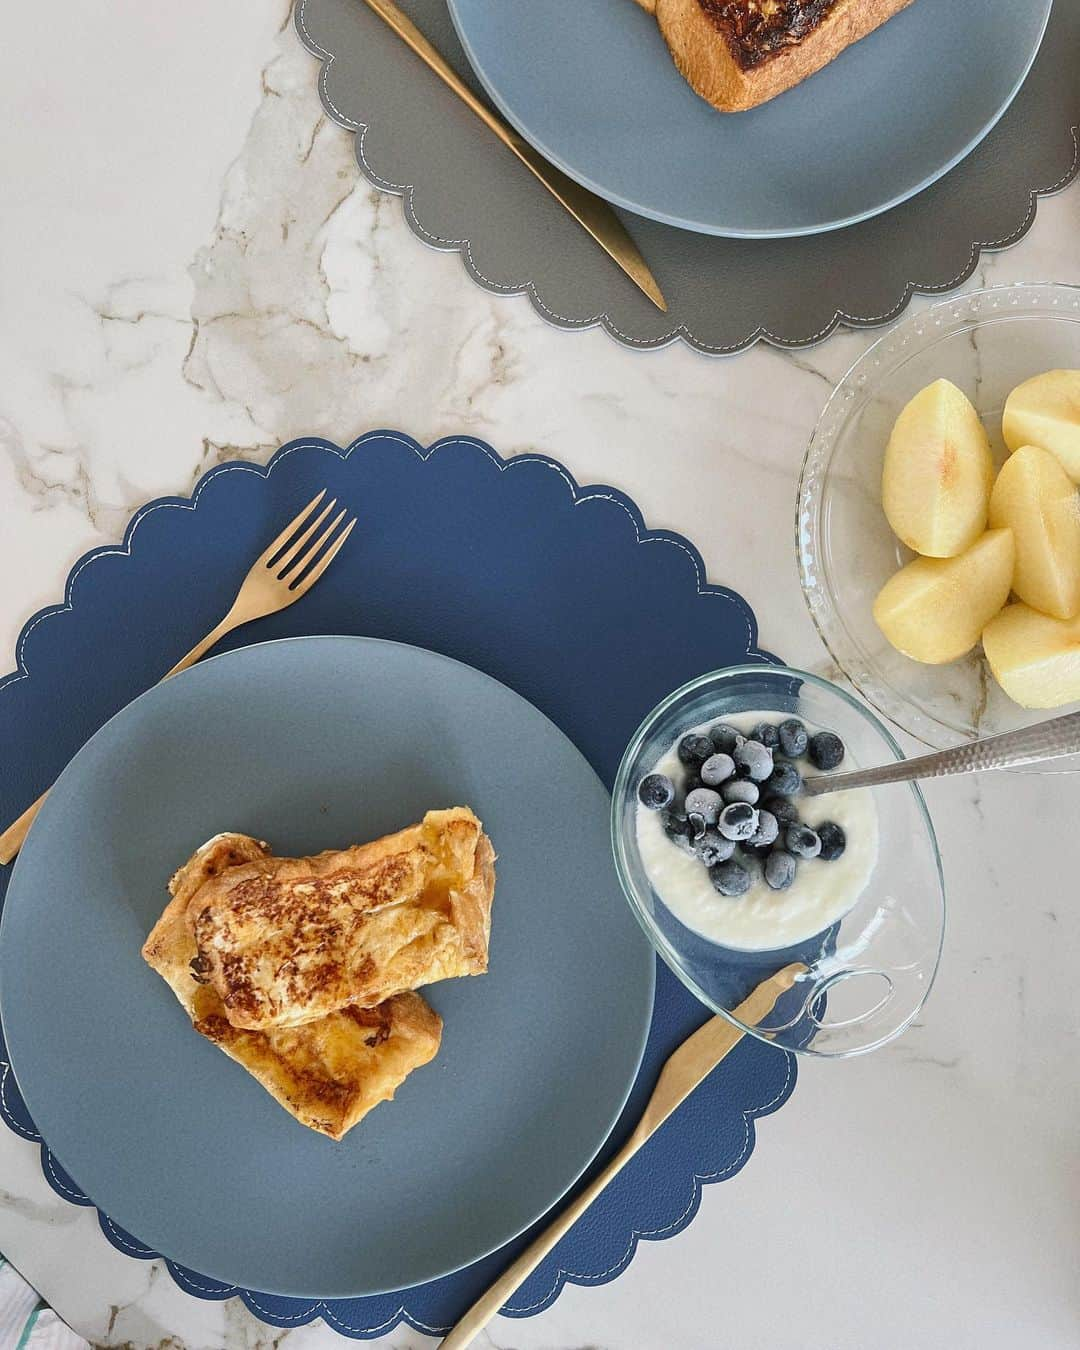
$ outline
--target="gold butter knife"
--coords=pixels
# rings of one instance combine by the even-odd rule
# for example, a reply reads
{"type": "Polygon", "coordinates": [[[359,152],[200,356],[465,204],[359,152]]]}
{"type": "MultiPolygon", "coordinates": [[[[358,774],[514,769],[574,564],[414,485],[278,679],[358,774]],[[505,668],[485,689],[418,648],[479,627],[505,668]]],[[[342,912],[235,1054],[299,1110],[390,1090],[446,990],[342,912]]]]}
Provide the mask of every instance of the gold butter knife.
{"type": "Polygon", "coordinates": [[[368,6],[393,29],[421,60],[450,88],[571,214],[650,300],[662,311],[667,311],[666,302],[658,285],[637,247],[610,206],[549,163],[526,141],[479,100],[422,33],[392,0],[365,0],[368,6]]]}
{"type": "MultiPolygon", "coordinates": [[[[622,1169],[673,1112],[740,1041],[745,1033],[723,1016],[714,1016],[678,1047],[664,1064],[652,1095],[639,1122],[627,1142],[589,1186],[585,1188],[467,1312],[440,1344],[439,1350],[464,1350],[622,1169]]],[[[780,998],[808,968],[793,962],[759,985],[731,1014],[746,1026],[759,1026],[780,998]]]]}

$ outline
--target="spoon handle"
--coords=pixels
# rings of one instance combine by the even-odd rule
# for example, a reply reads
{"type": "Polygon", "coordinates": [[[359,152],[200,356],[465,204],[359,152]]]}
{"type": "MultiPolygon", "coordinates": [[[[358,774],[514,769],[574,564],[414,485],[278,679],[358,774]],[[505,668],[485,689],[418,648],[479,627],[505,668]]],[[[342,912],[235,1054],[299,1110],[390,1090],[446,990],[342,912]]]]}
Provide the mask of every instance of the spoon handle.
{"type": "Polygon", "coordinates": [[[939,752],[899,761],[880,767],[837,774],[812,776],[804,780],[804,792],[808,795],[817,795],[846,789],[1019,766],[1057,758],[1080,752],[1080,711],[1040,722],[1017,730],[978,740],[939,752]]]}

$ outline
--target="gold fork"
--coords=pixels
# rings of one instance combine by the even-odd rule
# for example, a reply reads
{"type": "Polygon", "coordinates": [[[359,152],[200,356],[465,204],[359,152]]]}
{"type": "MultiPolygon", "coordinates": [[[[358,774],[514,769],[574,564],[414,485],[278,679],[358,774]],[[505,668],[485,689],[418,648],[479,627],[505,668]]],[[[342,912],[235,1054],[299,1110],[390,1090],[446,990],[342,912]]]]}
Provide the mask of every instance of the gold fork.
{"type": "MultiPolygon", "coordinates": [[[[194,664],[224,636],[238,627],[286,608],[307,593],[325,572],[357,523],[354,517],[338,532],[347,511],[343,509],[313,541],[313,536],[336,505],[335,498],[309,521],[326,494],[325,489],[316,495],[280,533],[253,565],[241,585],[231,607],[219,623],[161,678],[167,679],[194,664]]],[[[30,827],[48,794],[48,789],[14,821],[0,837],[0,864],[9,864],[23,844],[30,827]]]]}

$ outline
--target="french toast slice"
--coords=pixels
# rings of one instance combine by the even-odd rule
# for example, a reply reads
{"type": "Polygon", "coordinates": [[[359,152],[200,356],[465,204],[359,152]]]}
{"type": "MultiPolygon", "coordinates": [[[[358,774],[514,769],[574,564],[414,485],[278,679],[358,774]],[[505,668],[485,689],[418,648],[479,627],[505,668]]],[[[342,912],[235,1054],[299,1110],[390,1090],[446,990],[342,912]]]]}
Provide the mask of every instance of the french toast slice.
{"type": "Polygon", "coordinates": [[[443,979],[483,973],[487,969],[491,908],[494,886],[494,851],[476,816],[466,806],[428,813],[421,823],[370,843],[296,859],[272,857],[267,850],[209,876],[192,898],[188,916],[198,953],[199,974],[219,996],[225,1016],[234,1027],[251,1030],[297,1026],[346,1007],[371,1008],[392,996],[443,979]]]}
{"type": "Polygon", "coordinates": [[[744,111],[770,100],[822,68],[853,43],[870,33],[906,6],[912,0],[636,0],[653,15],[681,73],[696,92],[721,111],[744,111]]]}
{"type": "Polygon", "coordinates": [[[379,1102],[389,1100],[410,1072],[431,1060],[439,1049],[443,1022],[418,993],[401,993],[371,1009],[345,1008],[300,1026],[260,1031],[238,1029],[229,1022],[217,992],[202,979],[189,917],[192,901],[206,882],[230,869],[268,857],[268,847],[247,836],[224,834],[206,843],[175,875],[170,883],[172,899],[143,946],[143,957],[166,980],[198,1031],[243,1067],[299,1122],[338,1141],[379,1102]]]}

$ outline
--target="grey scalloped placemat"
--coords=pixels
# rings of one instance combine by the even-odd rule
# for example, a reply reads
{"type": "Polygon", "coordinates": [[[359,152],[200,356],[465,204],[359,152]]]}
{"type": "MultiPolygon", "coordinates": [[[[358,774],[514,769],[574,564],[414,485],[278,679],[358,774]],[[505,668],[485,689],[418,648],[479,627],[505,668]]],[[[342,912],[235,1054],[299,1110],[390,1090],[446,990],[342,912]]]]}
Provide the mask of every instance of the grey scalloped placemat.
{"type": "MultiPolygon", "coordinates": [[[[981,251],[1005,248],[1022,237],[1034,220],[1037,198],[1065,187],[1080,167],[1080,0],[1056,0],[1040,55],[1013,105],[978,148],[938,183],[880,217],[832,233],[799,239],[738,240],[699,235],[623,212],[623,216],[666,293],[669,314],[655,310],[577,225],[361,0],[296,0],[295,23],[302,41],[321,62],[319,92],[329,117],[355,132],[360,169],[377,188],[403,196],[406,217],[420,240],[440,249],[459,251],[476,282],[495,294],[527,293],[538,313],[555,325],[573,330],[599,324],[626,346],[648,350],[681,339],[705,354],[735,353],[760,339],[785,347],[807,347],[825,338],[839,323],[872,328],[900,314],[914,292],[943,293],[959,285],[973,272],[981,251]]],[[[454,30],[444,0],[398,0],[401,6],[480,94],[454,30]]]]}

